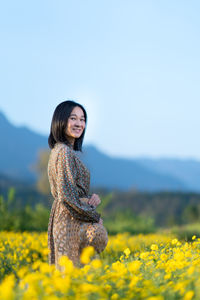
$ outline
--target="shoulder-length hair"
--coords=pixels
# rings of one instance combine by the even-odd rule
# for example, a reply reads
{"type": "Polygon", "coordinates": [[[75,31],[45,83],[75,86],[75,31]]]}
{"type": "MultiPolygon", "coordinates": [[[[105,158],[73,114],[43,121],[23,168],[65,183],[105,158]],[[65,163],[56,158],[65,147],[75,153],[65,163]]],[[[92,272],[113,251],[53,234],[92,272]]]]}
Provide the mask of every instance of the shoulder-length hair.
{"type": "MultiPolygon", "coordinates": [[[[73,109],[78,106],[79,107],[83,110],[84,115],[85,119],[85,124],[87,121],[87,115],[86,111],[82,105],[73,101],[68,100],[61,103],[57,106],[54,112],[52,119],[49,137],[48,138],[48,143],[51,150],[58,141],[67,145],[71,145],[67,139],[65,132],[68,120],[73,109]]],[[[82,151],[82,145],[85,133],[86,125],[82,134],[79,138],[76,138],[74,143],[74,147],[73,149],[77,151],[82,151]]]]}

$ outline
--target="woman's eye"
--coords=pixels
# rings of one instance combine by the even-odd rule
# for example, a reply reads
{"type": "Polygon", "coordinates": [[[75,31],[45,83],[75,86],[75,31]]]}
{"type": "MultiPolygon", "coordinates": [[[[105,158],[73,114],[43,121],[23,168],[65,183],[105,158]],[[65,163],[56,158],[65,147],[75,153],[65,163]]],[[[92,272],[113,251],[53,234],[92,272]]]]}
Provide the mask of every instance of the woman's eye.
{"type": "MultiPolygon", "coordinates": [[[[77,119],[74,117],[69,118],[74,121],[77,119]]],[[[83,122],[81,121],[85,122],[85,119],[81,119],[80,121],[83,122]]]]}

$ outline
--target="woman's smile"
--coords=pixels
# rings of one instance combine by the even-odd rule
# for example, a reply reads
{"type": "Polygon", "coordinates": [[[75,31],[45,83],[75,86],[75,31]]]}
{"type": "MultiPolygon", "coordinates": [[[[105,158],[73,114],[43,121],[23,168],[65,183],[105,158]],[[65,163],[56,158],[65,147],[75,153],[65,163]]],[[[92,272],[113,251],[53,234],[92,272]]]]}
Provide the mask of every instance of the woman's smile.
{"type": "Polygon", "coordinates": [[[75,128],[72,130],[78,133],[82,132],[81,131],[81,129],[77,129],[75,128]]]}

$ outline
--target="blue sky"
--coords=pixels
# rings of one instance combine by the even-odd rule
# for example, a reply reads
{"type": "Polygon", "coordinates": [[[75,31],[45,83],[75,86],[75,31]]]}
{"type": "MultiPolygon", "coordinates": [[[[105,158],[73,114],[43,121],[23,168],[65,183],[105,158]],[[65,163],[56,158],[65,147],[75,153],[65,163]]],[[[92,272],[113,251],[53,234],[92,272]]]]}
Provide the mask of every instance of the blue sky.
{"type": "Polygon", "coordinates": [[[88,124],[85,143],[95,145],[101,150],[113,156],[130,157],[148,156],[155,157],[200,158],[200,141],[199,137],[200,119],[199,115],[200,107],[200,20],[199,15],[200,1],[164,1],[104,0],[54,1],[48,0],[21,1],[8,0],[0,3],[0,35],[1,39],[0,56],[0,108],[15,125],[25,125],[39,133],[48,134],[53,112],[57,104],[68,99],[73,99],[84,105],[88,113],[88,124]]]}

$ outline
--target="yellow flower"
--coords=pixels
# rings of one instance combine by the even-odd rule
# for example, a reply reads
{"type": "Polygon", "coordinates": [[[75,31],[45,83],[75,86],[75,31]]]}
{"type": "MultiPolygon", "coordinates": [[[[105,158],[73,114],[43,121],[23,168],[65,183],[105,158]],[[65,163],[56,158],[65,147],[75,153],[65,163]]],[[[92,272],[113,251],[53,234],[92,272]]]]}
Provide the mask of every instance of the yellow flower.
{"type": "Polygon", "coordinates": [[[82,283],[79,287],[82,292],[86,293],[97,292],[99,288],[99,287],[93,284],[87,283],[82,283]]]}
{"type": "Polygon", "coordinates": [[[139,280],[139,277],[135,275],[134,274],[131,278],[130,285],[129,283],[129,288],[134,288],[139,280]]]}
{"type": "Polygon", "coordinates": [[[187,292],[184,297],[184,300],[191,300],[192,299],[194,295],[194,291],[191,291],[191,290],[187,292]]]}
{"type": "Polygon", "coordinates": [[[142,252],[140,255],[140,258],[145,260],[149,255],[149,252],[147,250],[146,252],[142,252]]]}
{"type": "Polygon", "coordinates": [[[127,248],[124,250],[124,254],[127,256],[129,256],[131,252],[129,248],[127,248]]]}
{"type": "Polygon", "coordinates": [[[94,274],[89,274],[86,278],[88,282],[92,282],[93,278],[94,278],[94,274]]]}
{"type": "Polygon", "coordinates": [[[64,255],[60,257],[59,260],[59,265],[64,268],[65,273],[70,274],[73,272],[74,268],[72,261],[66,256],[64,255]]]}
{"type": "Polygon", "coordinates": [[[176,245],[178,241],[176,238],[172,240],[171,243],[172,245],[176,245]]]}
{"type": "Polygon", "coordinates": [[[151,250],[156,251],[154,250],[158,250],[158,245],[156,244],[152,244],[151,246],[151,250]]]}
{"type": "Polygon", "coordinates": [[[195,240],[196,239],[196,235],[194,235],[193,237],[192,235],[192,240],[195,240]]]}
{"type": "Polygon", "coordinates": [[[1,284],[0,289],[0,299],[5,300],[10,300],[14,299],[14,293],[13,289],[15,284],[15,278],[13,274],[11,274],[9,275],[5,278],[1,284]]]}
{"type": "Polygon", "coordinates": [[[174,254],[174,259],[177,260],[184,260],[184,256],[185,257],[183,252],[178,252],[174,254]]]}
{"type": "Polygon", "coordinates": [[[92,260],[91,265],[95,268],[93,269],[97,269],[101,268],[102,264],[101,260],[99,259],[96,259],[92,260]]]}
{"type": "Polygon", "coordinates": [[[43,297],[44,300],[60,300],[61,298],[54,295],[49,296],[49,294],[47,297],[43,297]]]}
{"type": "Polygon", "coordinates": [[[127,268],[126,268],[125,264],[124,264],[119,261],[118,261],[114,263],[112,263],[112,267],[113,273],[112,272],[113,278],[120,277],[124,276],[127,272],[127,268]]]}
{"type": "Polygon", "coordinates": [[[108,284],[105,285],[105,290],[108,292],[113,288],[108,284]]]}
{"type": "Polygon", "coordinates": [[[187,273],[188,275],[192,275],[194,273],[195,269],[195,268],[196,267],[192,266],[188,268],[187,273]]]}
{"type": "Polygon", "coordinates": [[[119,299],[119,295],[116,293],[111,296],[111,300],[114,300],[119,299]]]}
{"type": "Polygon", "coordinates": [[[164,297],[159,295],[160,296],[152,296],[147,298],[147,300],[164,300],[164,297]]]}
{"type": "Polygon", "coordinates": [[[19,277],[19,278],[23,278],[26,273],[27,275],[28,271],[27,267],[23,267],[19,269],[17,273],[19,277]]]}
{"type": "Polygon", "coordinates": [[[123,279],[121,279],[117,282],[116,287],[120,289],[124,286],[124,282],[125,283],[123,279]]]}
{"type": "Polygon", "coordinates": [[[37,299],[38,291],[36,287],[32,285],[30,285],[26,291],[25,291],[23,296],[23,300],[27,300],[31,299],[35,300],[37,299]]]}
{"type": "Polygon", "coordinates": [[[166,261],[168,257],[165,253],[162,253],[160,256],[161,260],[166,261]]]}
{"type": "Polygon", "coordinates": [[[94,254],[95,250],[94,252],[94,248],[93,246],[89,246],[85,248],[84,248],[82,252],[80,257],[81,263],[86,264],[88,264],[89,263],[91,258],[94,254]]]}
{"type": "Polygon", "coordinates": [[[128,269],[131,273],[135,273],[135,274],[139,272],[141,264],[141,262],[137,260],[135,261],[133,261],[128,264],[128,269]]]}
{"type": "Polygon", "coordinates": [[[40,266],[40,271],[43,273],[51,273],[52,267],[51,265],[50,267],[50,265],[46,263],[42,263],[40,266]]]}
{"type": "Polygon", "coordinates": [[[181,282],[176,283],[174,287],[174,291],[176,291],[180,292],[181,295],[183,295],[185,291],[185,283],[180,281],[181,282]]]}
{"type": "Polygon", "coordinates": [[[171,278],[171,273],[167,273],[164,277],[165,280],[166,278],[166,280],[171,278]]]}
{"type": "Polygon", "coordinates": [[[124,260],[124,255],[121,255],[120,257],[120,261],[123,262],[124,260]]]}
{"type": "Polygon", "coordinates": [[[193,242],[179,242],[176,237],[163,234],[133,235],[125,233],[110,237],[108,244],[101,258],[90,260],[95,250],[90,248],[85,248],[81,255],[84,266],[80,268],[76,268],[67,256],[63,256],[59,261],[61,267],[63,267],[63,272],[56,270],[55,265],[48,266],[48,262],[47,233],[42,233],[26,232],[22,233],[4,232],[0,231],[0,278],[2,279],[0,283],[0,300],[13,300],[19,297],[24,300],[36,299],[52,300],[63,299],[86,300],[91,297],[99,299],[133,299],[164,300],[162,293],[165,294],[169,291],[174,300],[177,296],[184,300],[192,300],[198,298],[200,282],[200,238],[193,238],[193,242]],[[123,259],[131,255],[134,252],[134,259],[123,259]],[[9,269],[14,275],[5,275],[9,269]],[[193,282],[194,287],[194,291],[189,288],[193,282]],[[20,279],[18,284],[14,274],[20,279]]]}
{"type": "Polygon", "coordinates": [[[53,280],[53,284],[55,289],[60,292],[65,293],[67,292],[70,286],[70,282],[71,282],[70,278],[67,276],[63,277],[65,278],[59,277],[55,277],[53,280]]]}

